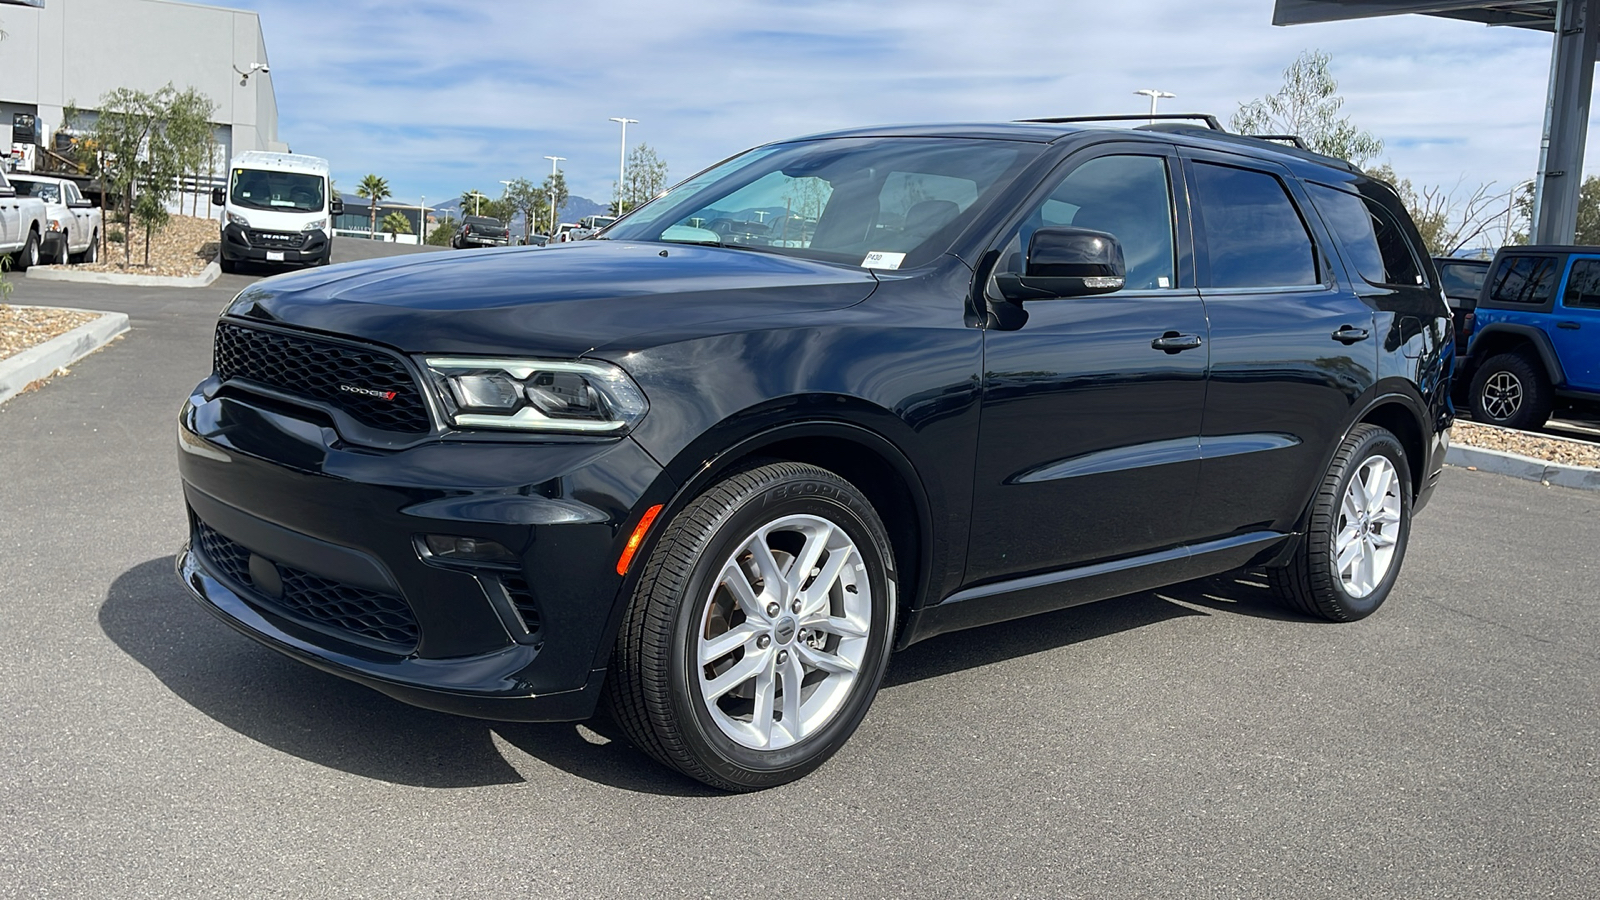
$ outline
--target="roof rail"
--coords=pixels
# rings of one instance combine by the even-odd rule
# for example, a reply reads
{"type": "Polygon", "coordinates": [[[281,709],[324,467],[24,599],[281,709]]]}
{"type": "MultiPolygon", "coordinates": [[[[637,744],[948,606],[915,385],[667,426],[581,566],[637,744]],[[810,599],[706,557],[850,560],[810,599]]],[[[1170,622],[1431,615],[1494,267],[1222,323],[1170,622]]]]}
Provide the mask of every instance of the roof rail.
{"type": "Polygon", "coordinates": [[[1299,149],[1306,150],[1312,150],[1307,144],[1299,135],[1255,134],[1249,135],[1240,135],[1266,141],[1289,144],[1299,149]]]}
{"type": "Polygon", "coordinates": [[[1059,124],[1089,122],[1143,121],[1150,122],[1158,120],[1200,121],[1205,123],[1208,128],[1215,131],[1226,131],[1214,115],[1202,113],[1166,113],[1162,114],[1098,115],[1035,118],[1018,120],[1019,122],[1049,124],[1059,124]]]}

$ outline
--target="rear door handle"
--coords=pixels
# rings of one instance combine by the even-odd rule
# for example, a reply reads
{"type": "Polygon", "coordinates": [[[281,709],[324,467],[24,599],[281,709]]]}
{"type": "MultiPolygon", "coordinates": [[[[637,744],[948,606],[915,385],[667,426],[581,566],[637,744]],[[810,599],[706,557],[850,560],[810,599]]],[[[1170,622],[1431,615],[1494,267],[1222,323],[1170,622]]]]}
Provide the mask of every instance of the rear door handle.
{"type": "Polygon", "coordinates": [[[1581,330],[1581,324],[1575,321],[1562,321],[1557,323],[1557,327],[1561,329],[1572,330],[1581,330]]]}
{"type": "Polygon", "coordinates": [[[1369,329],[1346,326],[1341,326],[1338,330],[1334,331],[1331,336],[1335,340],[1343,344],[1348,345],[1368,339],[1370,335],[1369,329]]]}
{"type": "Polygon", "coordinates": [[[1190,334],[1182,334],[1175,332],[1168,332],[1161,337],[1154,339],[1151,343],[1152,348],[1164,351],[1169,354],[1175,354],[1183,351],[1201,347],[1203,343],[1201,336],[1190,334]]]}

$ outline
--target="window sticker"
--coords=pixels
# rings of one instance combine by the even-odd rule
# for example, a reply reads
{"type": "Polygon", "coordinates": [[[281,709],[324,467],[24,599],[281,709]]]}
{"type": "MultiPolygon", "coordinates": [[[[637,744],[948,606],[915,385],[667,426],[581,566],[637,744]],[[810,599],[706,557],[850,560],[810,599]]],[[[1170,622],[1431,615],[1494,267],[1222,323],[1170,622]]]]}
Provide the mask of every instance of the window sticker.
{"type": "Polygon", "coordinates": [[[1157,277],[1157,284],[1159,288],[1166,288],[1170,287],[1170,280],[1167,276],[1163,275],[1157,277]]]}
{"type": "Polygon", "coordinates": [[[893,270],[899,268],[905,257],[906,253],[874,251],[867,254],[860,265],[864,268],[893,270]]]}

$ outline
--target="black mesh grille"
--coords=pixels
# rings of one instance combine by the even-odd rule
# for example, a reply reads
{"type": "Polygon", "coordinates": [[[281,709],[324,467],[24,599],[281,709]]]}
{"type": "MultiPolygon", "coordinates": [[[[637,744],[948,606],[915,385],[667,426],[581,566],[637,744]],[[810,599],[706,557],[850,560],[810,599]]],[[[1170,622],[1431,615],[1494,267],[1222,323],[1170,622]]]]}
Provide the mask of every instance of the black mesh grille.
{"type": "Polygon", "coordinates": [[[331,403],[365,425],[388,432],[427,433],[430,425],[423,399],[414,378],[400,361],[386,353],[303,336],[252,329],[228,322],[218,323],[213,359],[217,376],[224,381],[236,378],[247,379],[283,392],[331,403]]]}
{"type": "Polygon", "coordinates": [[[303,247],[309,234],[297,233],[266,232],[253,230],[249,230],[245,232],[249,244],[254,247],[268,249],[298,250],[303,247]]]}
{"type": "Polygon", "coordinates": [[[526,579],[517,575],[505,575],[500,578],[502,584],[530,634],[538,634],[541,624],[541,618],[538,604],[526,579]]]}
{"type": "MultiPolygon", "coordinates": [[[[293,617],[391,645],[398,651],[410,652],[418,642],[418,626],[409,605],[400,598],[324,578],[278,563],[276,569],[282,582],[282,594],[277,599],[258,592],[253,594],[255,601],[273,605],[293,617]]],[[[196,519],[195,538],[201,552],[228,579],[246,587],[255,587],[249,568],[250,551],[196,519]]]]}

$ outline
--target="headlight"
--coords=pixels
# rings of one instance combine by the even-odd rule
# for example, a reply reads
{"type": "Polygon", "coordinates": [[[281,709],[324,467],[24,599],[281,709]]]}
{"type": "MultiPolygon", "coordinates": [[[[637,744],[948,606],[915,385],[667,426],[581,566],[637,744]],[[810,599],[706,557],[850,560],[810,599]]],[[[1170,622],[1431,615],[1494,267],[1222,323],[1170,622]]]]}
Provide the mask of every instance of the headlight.
{"type": "Polygon", "coordinates": [[[649,409],[643,393],[619,367],[600,361],[551,361],[495,358],[431,357],[424,359],[451,423],[459,427],[502,428],[536,432],[623,435],[638,423],[649,409]]]}
{"type": "Polygon", "coordinates": [[[316,219],[308,223],[301,229],[302,233],[323,230],[328,226],[328,219],[316,219]]]}
{"type": "Polygon", "coordinates": [[[248,220],[243,216],[236,213],[228,212],[227,217],[228,222],[243,228],[250,228],[248,220]]]}

